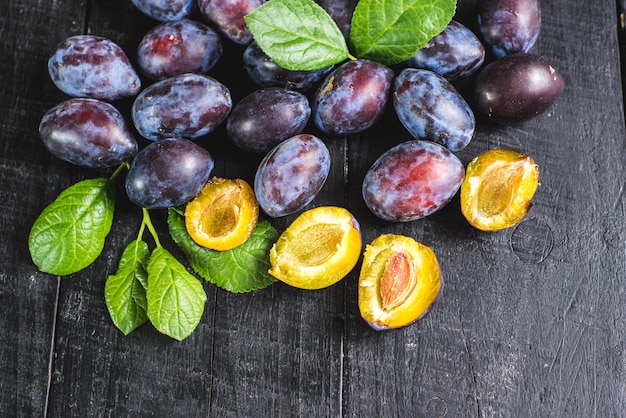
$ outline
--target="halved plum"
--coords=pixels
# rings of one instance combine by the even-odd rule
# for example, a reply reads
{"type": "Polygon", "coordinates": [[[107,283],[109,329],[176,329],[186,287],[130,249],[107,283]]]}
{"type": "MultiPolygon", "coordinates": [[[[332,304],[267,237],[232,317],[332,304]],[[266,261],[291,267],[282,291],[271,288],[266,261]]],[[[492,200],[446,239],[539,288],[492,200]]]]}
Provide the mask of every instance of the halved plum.
{"type": "Polygon", "coordinates": [[[392,234],[383,234],[366,246],[358,287],[358,305],[362,318],[375,330],[380,331],[403,328],[423,318],[433,307],[443,288],[443,283],[437,257],[431,248],[407,236],[392,234]]]}

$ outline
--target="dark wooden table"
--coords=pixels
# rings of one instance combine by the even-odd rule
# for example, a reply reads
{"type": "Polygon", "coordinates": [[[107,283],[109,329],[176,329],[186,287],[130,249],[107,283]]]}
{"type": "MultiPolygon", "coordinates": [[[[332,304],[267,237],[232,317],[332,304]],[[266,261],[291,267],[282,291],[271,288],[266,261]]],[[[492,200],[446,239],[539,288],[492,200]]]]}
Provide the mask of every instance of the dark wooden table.
{"type": "MultiPolygon", "coordinates": [[[[433,311],[422,321],[396,333],[375,333],[360,319],[356,299],[358,267],[341,283],[321,291],[303,291],[278,283],[256,293],[232,294],[205,283],[209,301],[197,330],[182,343],[163,336],[148,323],[126,337],[113,326],[104,304],[104,279],[115,271],[123,246],[136,236],[142,213],[125,199],[121,185],[113,228],[101,257],[88,269],[63,279],[42,273],[32,264],[27,247],[28,231],[41,210],[69,185],[97,174],[60,161],[43,147],[36,128],[45,111],[66,98],[50,81],[45,63],[57,43],[74,34],[89,33],[110,37],[132,55],[140,39],[155,22],[141,15],[128,0],[0,1],[0,244],[0,340],[0,416],[304,417],[626,417],[626,230],[624,187],[626,176],[626,143],[621,75],[619,3],[607,0],[542,0],[543,26],[534,52],[550,61],[564,76],[566,89],[552,109],[534,120],[514,126],[496,126],[481,121],[470,146],[458,154],[465,164],[479,152],[496,147],[514,148],[532,156],[541,168],[541,183],[528,216],[517,227],[494,233],[474,231],[460,215],[458,197],[431,218],[395,225],[378,220],[364,207],[359,187],[366,170],[383,150],[410,137],[390,115],[383,126],[352,138],[325,138],[332,155],[331,176],[312,206],[330,204],[348,207],[362,223],[364,243],[387,231],[409,235],[432,247],[439,257],[445,281],[445,292],[433,311]]],[[[198,141],[218,159],[214,174],[252,180],[259,158],[238,153],[220,130],[198,141]]],[[[231,87],[235,101],[253,89],[240,68],[231,64],[243,50],[227,43],[225,57],[212,73],[231,87]]],[[[164,211],[152,214],[165,246],[180,255],[167,232],[164,211]]],[[[459,20],[471,24],[474,1],[459,1],[459,20]]],[[[282,231],[293,216],[271,222],[282,231]]],[[[119,103],[126,112],[130,103],[119,103]]]]}

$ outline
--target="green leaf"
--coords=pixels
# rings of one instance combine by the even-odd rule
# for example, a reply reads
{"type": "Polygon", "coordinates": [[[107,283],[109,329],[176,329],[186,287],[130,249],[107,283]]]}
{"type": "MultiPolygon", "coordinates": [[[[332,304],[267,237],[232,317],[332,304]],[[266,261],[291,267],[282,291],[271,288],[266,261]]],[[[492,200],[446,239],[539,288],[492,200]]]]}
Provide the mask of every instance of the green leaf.
{"type": "Polygon", "coordinates": [[[202,316],[207,297],[201,282],[186,270],[184,266],[167,250],[161,246],[153,251],[148,264],[147,313],[148,318],[158,331],[175,339],[181,341],[190,335],[198,325],[202,316]]]}
{"type": "Polygon", "coordinates": [[[352,19],[350,35],[350,41],[354,49],[354,53],[358,58],[369,59],[387,65],[395,64],[408,60],[433,37],[443,31],[454,15],[456,8],[456,0],[360,0],[357,4],[352,19]]]}
{"type": "Polygon", "coordinates": [[[146,292],[148,281],[147,265],[150,257],[150,252],[147,244],[140,240],[134,240],[124,249],[116,275],[108,276],[105,286],[105,302],[111,318],[117,328],[127,335],[147,321],[147,307],[146,292]]]}
{"type": "Polygon", "coordinates": [[[113,183],[105,178],[95,178],[81,181],[64,190],[51,204],[44,209],[31,228],[28,241],[29,249],[34,264],[42,271],[50,274],[63,276],[71,274],[81,270],[92,264],[101,253],[107,236],[110,231],[114,214],[115,198],[115,191],[113,183]]]}
{"type": "Polygon", "coordinates": [[[341,62],[350,56],[344,36],[335,22],[324,9],[312,0],[269,0],[244,18],[248,28],[259,46],[266,54],[280,66],[289,70],[301,70],[305,71],[318,69],[341,62]]]}
{"type": "Polygon", "coordinates": [[[184,217],[170,209],[168,219],[170,234],[177,245],[181,248],[194,271],[206,280],[225,290],[235,293],[242,293],[262,289],[274,283],[276,279],[268,273],[270,267],[269,252],[278,235],[277,231],[266,220],[259,220],[250,238],[240,246],[228,251],[213,251],[200,246],[194,242],[187,232],[184,221],[184,217]]]}

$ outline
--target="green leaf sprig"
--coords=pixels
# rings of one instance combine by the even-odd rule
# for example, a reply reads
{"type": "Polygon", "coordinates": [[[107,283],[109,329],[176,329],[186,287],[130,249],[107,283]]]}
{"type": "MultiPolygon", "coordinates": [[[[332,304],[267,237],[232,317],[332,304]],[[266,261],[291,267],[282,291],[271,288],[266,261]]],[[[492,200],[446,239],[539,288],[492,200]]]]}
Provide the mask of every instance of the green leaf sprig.
{"type": "Polygon", "coordinates": [[[324,9],[312,0],[269,0],[249,14],[244,19],[255,41],[264,52],[281,67],[290,70],[313,70],[340,63],[347,59],[368,59],[387,65],[397,64],[409,59],[433,37],[443,31],[453,17],[456,10],[456,0],[360,0],[357,4],[352,17],[349,41],[353,53],[351,53],[340,30],[335,22],[324,9]]]}

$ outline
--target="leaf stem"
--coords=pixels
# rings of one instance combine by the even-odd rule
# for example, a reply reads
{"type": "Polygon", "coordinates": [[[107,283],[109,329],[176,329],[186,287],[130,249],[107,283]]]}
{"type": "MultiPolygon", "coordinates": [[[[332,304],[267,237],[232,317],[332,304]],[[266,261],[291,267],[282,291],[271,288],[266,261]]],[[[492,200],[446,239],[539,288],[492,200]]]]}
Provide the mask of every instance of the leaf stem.
{"type": "Polygon", "coordinates": [[[123,162],[114,172],[110,177],[109,179],[110,181],[114,181],[115,179],[124,168],[130,168],[130,166],[128,162],[123,162]]]}
{"type": "Polygon", "coordinates": [[[142,229],[144,225],[147,227],[151,234],[154,240],[157,247],[157,248],[161,248],[162,246],[159,240],[157,232],[152,223],[149,214],[148,210],[146,208],[142,208],[143,216],[142,227],[142,229]]]}
{"type": "Polygon", "coordinates": [[[353,61],[358,59],[358,58],[349,53],[348,53],[347,57],[349,58],[347,59],[353,60],[353,61]]]}

